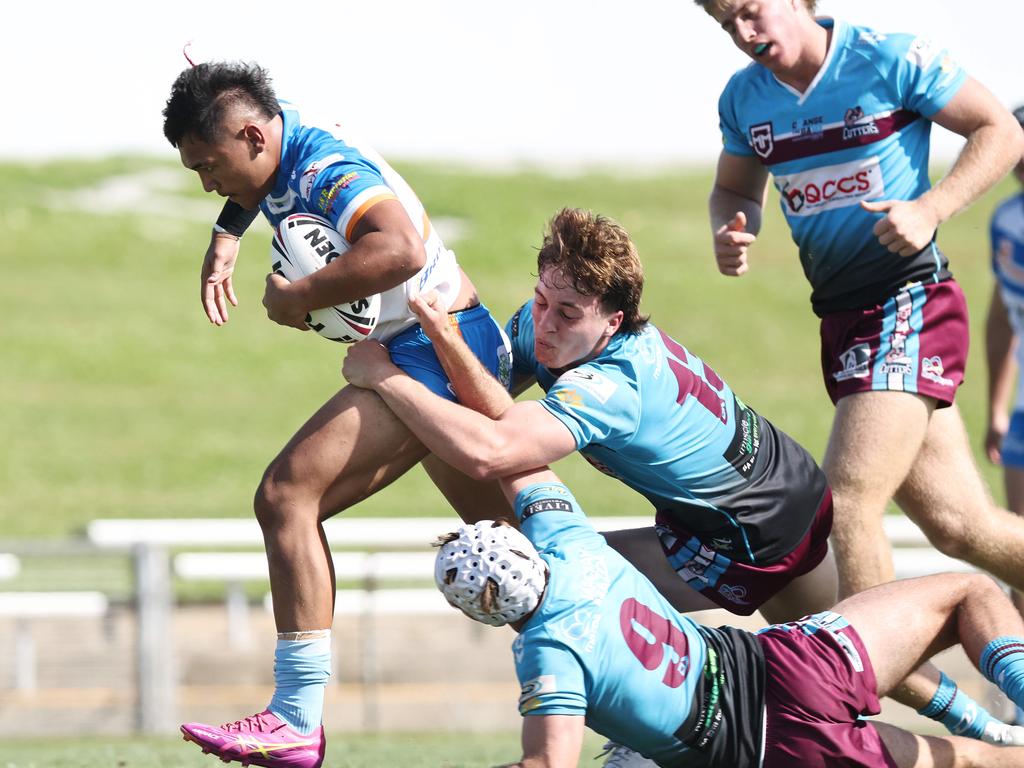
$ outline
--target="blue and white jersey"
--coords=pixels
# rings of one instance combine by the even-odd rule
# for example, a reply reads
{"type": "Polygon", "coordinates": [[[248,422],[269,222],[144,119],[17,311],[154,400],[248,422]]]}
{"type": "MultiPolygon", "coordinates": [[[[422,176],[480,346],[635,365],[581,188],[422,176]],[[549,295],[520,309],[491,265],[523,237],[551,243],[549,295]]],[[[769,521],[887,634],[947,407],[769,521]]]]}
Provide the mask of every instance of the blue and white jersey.
{"type": "Polygon", "coordinates": [[[573,434],[577,448],[592,465],[644,495],[658,511],[667,513],[708,546],[734,560],[756,564],[769,564],[791,551],[807,531],[826,490],[825,477],[812,458],[800,446],[741,401],[711,367],[650,323],[638,334],[616,333],[598,357],[557,376],[535,360],[532,300],[519,309],[506,327],[513,347],[513,378],[534,377],[547,395],[539,402],[573,434]]]}
{"type": "Polygon", "coordinates": [[[588,726],[619,743],[626,744],[664,765],[677,764],[688,749],[676,736],[690,712],[706,661],[706,643],[694,622],[676,612],[645,577],[608,545],[588,521],[570,491],[561,483],[531,485],[518,494],[514,508],[524,534],[532,541],[551,571],[545,596],[512,645],[522,693],[519,703],[521,715],[584,715],[588,726]]]}
{"type": "Polygon", "coordinates": [[[909,281],[933,281],[948,278],[947,262],[933,242],[917,256],[907,258],[891,253],[879,243],[871,230],[881,215],[862,210],[861,201],[915,199],[929,189],[928,166],[931,117],[947,105],[968,77],[944,49],[927,40],[907,34],[886,34],[828,19],[817,22],[834,30],[826,58],[816,78],[803,94],[778,80],[768,69],[754,62],[731,77],[719,101],[719,113],[725,151],[738,156],[756,156],[771,172],[806,275],[813,288],[811,302],[817,314],[876,305],[909,281]]]}
{"type": "MultiPolygon", "coordinates": [[[[1014,334],[1019,339],[1024,338],[1024,191],[1002,202],[995,210],[990,225],[992,253],[992,265],[1014,334]]],[[[1017,395],[1014,410],[1024,409],[1024,376],[1018,376],[1017,395]]],[[[1024,371],[1024,344],[1018,343],[1016,350],[1017,362],[1024,371]]]]}
{"type": "Polygon", "coordinates": [[[415,229],[421,233],[426,251],[426,264],[416,275],[403,283],[381,293],[381,315],[371,337],[384,342],[418,321],[408,308],[408,298],[421,291],[436,290],[449,306],[457,298],[461,287],[461,274],[454,254],[445,247],[413,190],[375,151],[349,134],[335,121],[301,115],[293,105],[282,102],[283,133],[281,162],[274,189],[259,206],[273,227],[292,213],[311,213],[328,218],[348,241],[362,217],[375,203],[394,198],[402,203],[415,229]]]}

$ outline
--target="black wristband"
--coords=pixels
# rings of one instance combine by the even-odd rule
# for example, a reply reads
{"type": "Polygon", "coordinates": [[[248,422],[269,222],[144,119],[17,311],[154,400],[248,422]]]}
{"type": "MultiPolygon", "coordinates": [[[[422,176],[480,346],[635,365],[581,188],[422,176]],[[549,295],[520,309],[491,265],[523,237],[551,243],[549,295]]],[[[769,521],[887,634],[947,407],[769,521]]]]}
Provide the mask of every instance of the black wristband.
{"type": "Polygon", "coordinates": [[[225,204],[216,222],[215,229],[240,238],[259,213],[259,208],[248,210],[229,200],[225,204]]]}

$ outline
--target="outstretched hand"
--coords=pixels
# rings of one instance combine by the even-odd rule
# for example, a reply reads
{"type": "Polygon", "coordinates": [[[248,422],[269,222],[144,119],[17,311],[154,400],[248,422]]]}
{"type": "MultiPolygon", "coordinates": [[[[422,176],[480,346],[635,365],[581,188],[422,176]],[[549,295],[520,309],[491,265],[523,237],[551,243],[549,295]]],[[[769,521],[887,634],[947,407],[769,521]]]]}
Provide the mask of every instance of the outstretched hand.
{"type": "Polygon", "coordinates": [[[238,302],[233,290],[232,277],[240,246],[239,238],[230,235],[215,233],[205,254],[201,270],[201,300],[206,314],[211,323],[217,326],[225,325],[229,318],[227,304],[237,306],[238,302]]]}
{"type": "Polygon", "coordinates": [[[939,216],[931,206],[919,198],[913,201],[889,200],[869,202],[861,201],[861,207],[866,211],[885,214],[874,226],[873,231],[880,243],[891,252],[906,257],[911,256],[921,251],[930,243],[939,224],[939,216]]]}
{"type": "Polygon", "coordinates": [[[738,210],[730,222],[715,230],[713,242],[715,255],[719,271],[724,275],[733,276],[739,276],[748,271],[749,267],[747,256],[748,247],[756,240],[756,235],[746,231],[747,219],[744,212],[738,210]]]}
{"type": "Polygon", "coordinates": [[[353,344],[349,347],[342,364],[342,374],[348,383],[364,389],[373,389],[382,381],[390,376],[402,372],[391,361],[389,353],[385,346],[374,340],[364,340],[353,344]]]}

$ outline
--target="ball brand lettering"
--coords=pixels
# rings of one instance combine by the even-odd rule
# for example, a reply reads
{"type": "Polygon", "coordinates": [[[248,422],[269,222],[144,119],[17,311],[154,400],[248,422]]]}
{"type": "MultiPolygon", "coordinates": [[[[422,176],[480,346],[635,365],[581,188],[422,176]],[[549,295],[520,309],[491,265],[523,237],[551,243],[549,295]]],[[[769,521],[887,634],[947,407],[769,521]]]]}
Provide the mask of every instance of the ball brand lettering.
{"type": "Polygon", "coordinates": [[[315,251],[319,255],[325,259],[325,263],[329,263],[340,255],[335,249],[325,233],[324,235],[319,228],[314,228],[305,233],[303,237],[315,251]]]}

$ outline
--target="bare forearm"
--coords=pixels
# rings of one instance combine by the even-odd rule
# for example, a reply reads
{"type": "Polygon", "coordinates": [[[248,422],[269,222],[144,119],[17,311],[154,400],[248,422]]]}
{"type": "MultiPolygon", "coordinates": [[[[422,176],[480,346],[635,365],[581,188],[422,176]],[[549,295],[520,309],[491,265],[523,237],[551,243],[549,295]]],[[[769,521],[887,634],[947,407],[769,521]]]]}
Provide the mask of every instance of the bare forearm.
{"type": "Polygon", "coordinates": [[[489,471],[485,457],[502,454],[496,422],[489,417],[434,395],[424,385],[405,375],[397,374],[384,379],[374,389],[396,415],[428,449],[446,463],[472,477],[483,478],[489,471]]]}
{"type": "Polygon", "coordinates": [[[737,212],[743,212],[746,216],[746,231],[755,236],[759,233],[762,221],[763,200],[759,201],[739,194],[716,184],[709,197],[709,213],[712,232],[716,231],[730,223],[737,212]]]}
{"type": "Polygon", "coordinates": [[[487,370],[458,333],[450,329],[433,340],[433,348],[446,373],[461,404],[492,419],[498,419],[513,403],[513,399],[503,385],[487,370]]]}
{"type": "Polygon", "coordinates": [[[1009,124],[1004,121],[980,127],[967,138],[967,142],[954,164],[946,176],[920,198],[933,208],[940,222],[944,222],[976,200],[1003,177],[1020,160],[1024,142],[1020,129],[1012,120],[1009,124]]]}

